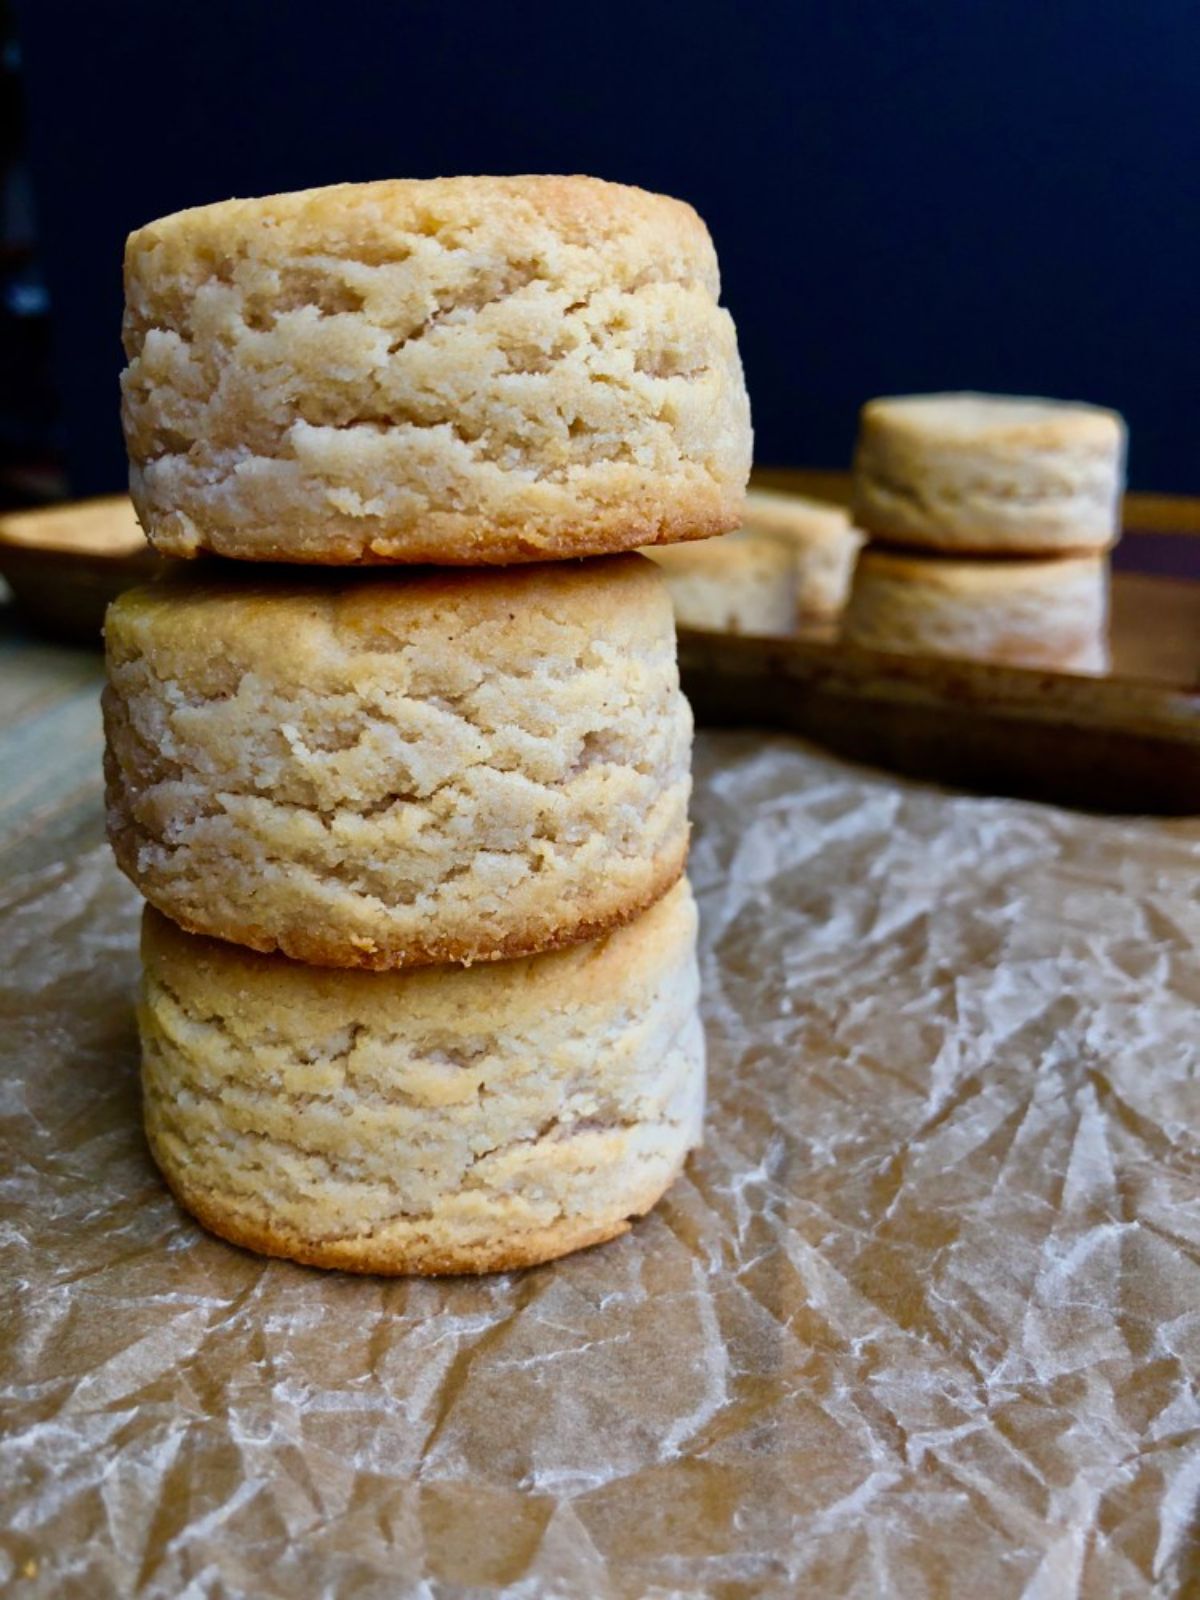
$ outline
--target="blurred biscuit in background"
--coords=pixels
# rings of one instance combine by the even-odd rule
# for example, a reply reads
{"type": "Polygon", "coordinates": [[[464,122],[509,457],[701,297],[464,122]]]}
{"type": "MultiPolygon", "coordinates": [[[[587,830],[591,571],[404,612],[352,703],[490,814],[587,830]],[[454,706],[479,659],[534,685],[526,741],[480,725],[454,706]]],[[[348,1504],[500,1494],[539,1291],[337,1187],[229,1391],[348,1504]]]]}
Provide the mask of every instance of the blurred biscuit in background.
{"type": "Polygon", "coordinates": [[[1046,560],[962,559],[901,553],[870,545],[859,558],[841,633],[846,642],[872,650],[960,658],[1005,665],[1088,673],[1102,672],[1107,667],[1108,558],[1096,555],[1046,560]]]}
{"type": "Polygon", "coordinates": [[[787,636],[799,626],[835,623],[844,606],[855,560],[863,541],[843,507],[799,496],[768,491],[751,491],[747,496],[742,527],[734,533],[703,541],[643,550],[663,568],[680,626],[726,633],[787,636]]]}
{"type": "Polygon", "coordinates": [[[746,635],[785,636],[793,632],[796,618],[795,558],[786,545],[771,536],[744,529],[718,538],[671,546],[650,547],[642,551],[662,568],[679,626],[701,630],[746,635]]]}
{"type": "Polygon", "coordinates": [[[742,527],[777,539],[792,552],[795,568],[796,613],[799,624],[836,622],[845,605],[855,562],[864,536],[852,525],[849,512],[839,505],[802,496],[754,489],[747,494],[742,527]]]}
{"type": "Polygon", "coordinates": [[[885,397],[869,401],[862,409],[854,465],[853,518],[872,539],[966,554],[1050,555],[1105,550],[1119,538],[1126,441],[1125,423],[1115,411],[1083,403],[963,392],[885,397]]]}

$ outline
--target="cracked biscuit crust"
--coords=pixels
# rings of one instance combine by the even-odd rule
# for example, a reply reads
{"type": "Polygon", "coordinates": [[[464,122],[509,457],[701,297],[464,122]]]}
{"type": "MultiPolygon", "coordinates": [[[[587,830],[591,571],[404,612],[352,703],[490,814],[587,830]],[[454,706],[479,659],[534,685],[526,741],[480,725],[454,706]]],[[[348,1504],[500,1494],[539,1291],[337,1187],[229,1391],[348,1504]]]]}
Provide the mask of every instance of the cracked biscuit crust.
{"type": "Polygon", "coordinates": [[[862,410],[854,469],[853,520],[875,538],[898,544],[963,553],[1045,555],[1102,551],[1117,541],[1124,478],[1125,426],[1118,413],[1094,406],[1035,398],[952,393],[881,398],[869,402],[862,410]]]}
{"type": "Polygon", "coordinates": [[[197,574],[127,592],[107,615],[106,763],[109,834],[120,866],[149,900],[185,928],[320,965],[382,967],[514,957],[586,939],[646,908],[680,877],[687,852],[691,713],[679,689],[671,604],[657,569],[639,556],[463,574],[342,574],[336,585],[292,572],[257,575],[254,583],[197,574]]]}
{"type": "Polygon", "coordinates": [[[749,412],[732,321],[718,303],[719,279],[711,239],[692,208],[668,198],[583,177],[464,178],[343,185],[256,200],[233,200],[178,213],[134,232],[126,249],[123,402],[133,499],[151,542],[166,553],[319,563],[503,564],[614,551],[718,533],[737,526],[750,462],[749,412]]]}
{"type": "Polygon", "coordinates": [[[248,1248],[319,1266],[378,1273],[484,1272],[530,1265],[617,1235],[656,1202],[702,1137],[705,1050],[698,1012],[695,906],[685,880],[634,924],[569,951],[473,969],[440,968],[411,973],[330,973],[187,934],[148,907],[143,926],[144,989],[140,1012],[146,1128],[154,1157],[179,1201],[213,1232],[248,1248]]]}
{"type": "Polygon", "coordinates": [[[859,559],[843,624],[843,639],[864,648],[978,660],[1003,665],[1089,673],[1101,672],[1107,667],[1108,562],[1104,555],[1032,560],[910,556],[869,546],[859,559]]]}

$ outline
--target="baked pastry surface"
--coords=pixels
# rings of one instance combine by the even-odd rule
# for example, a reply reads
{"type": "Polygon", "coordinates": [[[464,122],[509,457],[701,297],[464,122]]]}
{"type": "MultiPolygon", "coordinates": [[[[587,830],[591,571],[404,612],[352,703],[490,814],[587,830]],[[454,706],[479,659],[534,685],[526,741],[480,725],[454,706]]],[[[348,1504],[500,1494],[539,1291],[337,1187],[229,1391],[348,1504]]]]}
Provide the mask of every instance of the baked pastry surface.
{"type": "Polygon", "coordinates": [[[1035,555],[1102,551],[1119,538],[1126,432],[1118,413],[1091,405],[1034,398],[948,393],[873,399],[862,409],[854,467],[853,519],[871,537],[894,543],[961,553],[1035,555]]]}
{"type": "Polygon", "coordinates": [[[152,1153],[178,1200],[208,1228],[238,1245],[313,1265],[370,1273],[447,1273],[495,1271],[527,1266],[618,1235],[658,1200],[701,1137],[704,1090],[704,1039],[697,1011],[696,914],[686,880],[631,925],[569,951],[467,969],[448,967],[401,973],[330,972],[190,935],[148,907],[143,924],[144,993],[140,1010],[145,1118],[152,1153]]]}
{"type": "Polygon", "coordinates": [[[293,570],[213,575],[208,566],[122,595],[109,610],[105,629],[109,682],[104,696],[109,833],[119,864],[147,899],[185,928],[320,965],[385,967],[512,957],[586,939],[639,913],[678,880],[687,852],[692,714],[679,689],[672,610],[662,576],[650,561],[629,556],[475,572],[308,575],[293,570]]]}
{"type": "Polygon", "coordinates": [[[499,564],[602,553],[723,532],[738,525],[751,454],[749,411],[732,320],[720,305],[717,260],[702,220],[680,201],[588,177],[531,177],[384,181],[219,203],[177,213],[133,232],[126,248],[123,409],[133,499],[151,542],[165,553],[313,563],[499,564]]]}
{"type": "Polygon", "coordinates": [[[1042,560],[990,560],[908,555],[869,545],[859,559],[841,633],[846,641],[870,649],[963,658],[1002,664],[1088,673],[1101,672],[1107,667],[1108,561],[1100,555],[1042,560]]]}

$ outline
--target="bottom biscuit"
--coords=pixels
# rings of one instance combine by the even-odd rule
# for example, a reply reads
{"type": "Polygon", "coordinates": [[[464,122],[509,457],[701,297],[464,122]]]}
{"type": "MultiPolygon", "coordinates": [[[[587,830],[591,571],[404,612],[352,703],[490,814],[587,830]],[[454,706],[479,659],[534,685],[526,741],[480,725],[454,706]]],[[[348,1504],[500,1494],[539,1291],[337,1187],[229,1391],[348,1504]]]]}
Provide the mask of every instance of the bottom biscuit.
{"type": "Polygon", "coordinates": [[[1084,673],[1102,673],[1107,665],[1108,562],[1103,556],[1020,559],[952,558],[901,553],[869,545],[859,559],[841,633],[846,642],[874,650],[961,658],[1004,665],[1084,673]]]}
{"type": "Polygon", "coordinates": [[[685,881],[635,922],[599,940],[562,952],[484,966],[381,974],[320,970],[187,934],[148,908],[143,928],[144,990],[140,1011],[146,1127],[152,1151],[174,1195],[205,1226],[235,1244],[312,1265],[383,1274],[485,1272],[532,1265],[616,1236],[656,1203],[702,1135],[705,1048],[698,1012],[694,903],[685,881]]]}
{"type": "MultiPolygon", "coordinates": [[[[310,1239],[290,1231],[252,1222],[235,1206],[224,1205],[210,1194],[190,1192],[164,1171],[164,1180],[178,1204],[208,1231],[230,1244],[261,1255],[288,1259],[302,1265],[363,1275],[394,1276],[474,1275],[515,1270],[542,1264],[614,1239],[626,1233],[634,1222],[651,1210],[682,1170],[683,1157],[662,1181],[647,1186],[641,1199],[627,1199],[627,1215],[598,1222],[569,1218],[541,1228],[522,1230],[510,1240],[501,1238],[461,1239],[449,1242],[419,1224],[394,1225],[367,1239],[310,1239]]],[[[164,1163],[151,1145],[161,1170],[164,1163]]]]}

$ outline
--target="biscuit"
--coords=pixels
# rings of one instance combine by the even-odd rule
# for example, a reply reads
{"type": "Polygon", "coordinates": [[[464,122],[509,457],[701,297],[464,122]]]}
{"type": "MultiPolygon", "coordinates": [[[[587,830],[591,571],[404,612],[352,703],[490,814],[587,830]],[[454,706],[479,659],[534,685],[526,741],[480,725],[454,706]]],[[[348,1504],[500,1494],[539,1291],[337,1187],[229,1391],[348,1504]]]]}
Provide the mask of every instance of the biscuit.
{"type": "Polygon", "coordinates": [[[749,411],[732,320],[718,303],[719,275],[711,240],[699,216],[683,202],[586,177],[542,177],[382,181],[209,205],[168,216],[133,233],[126,246],[123,409],[133,499],[152,543],[166,553],[314,563],[501,564],[602,553],[723,532],[738,525],[751,451],[749,411]]]}
{"type": "Polygon", "coordinates": [[[704,542],[646,548],[643,552],[662,565],[680,626],[730,633],[786,637],[798,624],[834,622],[843,609],[862,536],[850,525],[848,513],[837,505],[779,493],[752,491],[747,494],[742,529],[704,542]]]}
{"type": "Polygon", "coordinates": [[[795,625],[795,561],[791,552],[776,538],[740,531],[713,539],[671,546],[648,547],[644,552],[661,566],[680,627],[747,635],[788,635],[795,625]]]}
{"type": "Polygon", "coordinates": [[[1005,665],[1088,673],[1104,671],[1107,665],[1108,562],[1102,555],[1041,560],[968,559],[907,555],[868,545],[858,561],[841,635],[847,642],[873,650],[964,658],[1005,665]]]}
{"type": "Polygon", "coordinates": [[[864,536],[852,526],[848,512],[840,506],[796,495],[757,490],[747,493],[743,521],[744,528],[756,534],[766,534],[783,542],[792,553],[794,563],[795,609],[800,624],[836,621],[845,607],[853,570],[864,536]]]}
{"type": "Polygon", "coordinates": [[[1047,555],[1108,549],[1117,539],[1124,477],[1125,425],[1116,412],[1080,403],[963,393],[890,397],[871,401],[862,410],[854,469],[853,515],[855,523],[875,538],[906,545],[966,553],[1047,555]]]}
{"type": "Polygon", "coordinates": [[[677,881],[687,853],[691,713],[679,689],[672,608],[659,571],[637,555],[472,572],[308,574],[292,570],[210,576],[203,568],[121,595],[107,616],[106,762],[109,833],[120,866],[151,902],[187,929],[322,965],[384,967],[522,955],[587,938],[639,912],[677,881]]]}
{"type": "Polygon", "coordinates": [[[180,1203],[214,1233],[247,1248],[317,1266],[376,1273],[480,1273],[526,1266],[617,1236],[657,1202],[702,1136],[705,1046],[697,1009],[696,914],[685,880],[635,923],[568,951],[469,969],[445,967],[405,973],[333,973],[190,935],[148,908],[143,927],[144,988],[140,1013],[146,1129],[154,1157],[180,1203]]]}

